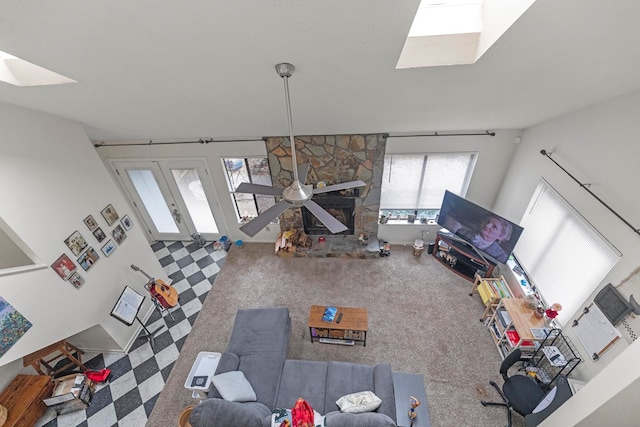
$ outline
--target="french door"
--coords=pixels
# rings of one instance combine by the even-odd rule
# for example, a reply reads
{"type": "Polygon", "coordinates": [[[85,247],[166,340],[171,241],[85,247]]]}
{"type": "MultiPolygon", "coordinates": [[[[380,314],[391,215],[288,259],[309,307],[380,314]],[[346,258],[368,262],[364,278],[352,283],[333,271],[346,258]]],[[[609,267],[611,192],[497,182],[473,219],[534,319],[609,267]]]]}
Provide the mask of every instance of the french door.
{"type": "Polygon", "coordinates": [[[145,224],[146,229],[153,240],[191,240],[193,235],[197,233],[207,240],[216,240],[220,233],[215,217],[222,218],[218,205],[216,195],[204,160],[163,160],[138,161],[112,160],[110,163],[126,192],[145,224]]]}

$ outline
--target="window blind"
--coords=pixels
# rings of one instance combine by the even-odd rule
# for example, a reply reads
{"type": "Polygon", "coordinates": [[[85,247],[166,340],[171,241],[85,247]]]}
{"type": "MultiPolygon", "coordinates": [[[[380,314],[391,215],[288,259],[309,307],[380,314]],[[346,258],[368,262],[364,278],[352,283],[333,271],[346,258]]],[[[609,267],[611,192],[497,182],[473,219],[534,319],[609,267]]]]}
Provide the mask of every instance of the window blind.
{"type": "Polygon", "coordinates": [[[440,209],[446,188],[458,194],[465,194],[475,159],[475,153],[434,153],[432,154],[402,154],[385,156],[381,194],[381,209],[440,209]]]}
{"type": "Polygon", "coordinates": [[[618,261],[622,254],[589,223],[558,193],[546,181],[541,180],[521,221],[524,230],[515,248],[514,253],[547,304],[560,303],[564,307],[555,320],[564,325],[572,315],[584,305],[586,299],[600,283],[618,261]]]}

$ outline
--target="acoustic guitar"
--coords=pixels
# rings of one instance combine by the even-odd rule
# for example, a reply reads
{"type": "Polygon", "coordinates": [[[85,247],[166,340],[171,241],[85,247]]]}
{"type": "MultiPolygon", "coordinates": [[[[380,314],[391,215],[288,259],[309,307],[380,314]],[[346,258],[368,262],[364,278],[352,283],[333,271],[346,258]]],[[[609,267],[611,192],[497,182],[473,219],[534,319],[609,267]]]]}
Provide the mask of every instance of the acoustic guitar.
{"type": "Polygon", "coordinates": [[[149,281],[148,285],[148,289],[152,296],[157,299],[164,308],[170,308],[175,307],[178,303],[178,293],[175,288],[167,284],[162,280],[153,278],[138,267],[132,264],[131,268],[135,271],[142,273],[149,281]]]}

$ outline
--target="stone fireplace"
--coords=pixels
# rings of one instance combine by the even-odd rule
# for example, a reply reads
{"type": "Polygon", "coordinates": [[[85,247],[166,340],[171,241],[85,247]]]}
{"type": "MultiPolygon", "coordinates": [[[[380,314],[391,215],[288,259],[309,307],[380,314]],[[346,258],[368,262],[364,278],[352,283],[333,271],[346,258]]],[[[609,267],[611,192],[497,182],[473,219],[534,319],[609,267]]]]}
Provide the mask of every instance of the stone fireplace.
{"type": "MultiPolygon", "coordinates": [[[[354,235],[355,198],[342,196],[323,196],[319,195],[313,198],[315,202],[326,210],[339,221],[343,224],[349,229],[333,235],[354,235]]],[[[305,233],[309,235],[327,235],[332,233],[312,214],[306,209],[302,209],[302,220],[305,233]]]]}
{"type": "MultiPolygon", "coordinates": [[[[335,210],[335,216],[345,217],[349,223],[345,223],[350,230],[335,237],[357,241],[359,235],[366,234],[370,239],[377,239],[380,192],[387,134],[356,134],[352,135],[295,136],[297,163],[310,163],[311,167],[305,183],[315,186],[322,181],[326,186],[361,179],[367,186],[353,190],[315,195],[312,200],[326,208],[335,210]]],[[[293,173],[289,137],[270,137],[265,139],[273,185],[277,187],[286,187],[293,181],[293,173]]],[[[293,228],[309,230],[308,234],[322,234],[328,236],[334,236],[326,230],[322,230],[315,219],[304,216],[309,214],[306,208],[287,209],[280,219],[280,225],[282,232],[293,228]]]]}

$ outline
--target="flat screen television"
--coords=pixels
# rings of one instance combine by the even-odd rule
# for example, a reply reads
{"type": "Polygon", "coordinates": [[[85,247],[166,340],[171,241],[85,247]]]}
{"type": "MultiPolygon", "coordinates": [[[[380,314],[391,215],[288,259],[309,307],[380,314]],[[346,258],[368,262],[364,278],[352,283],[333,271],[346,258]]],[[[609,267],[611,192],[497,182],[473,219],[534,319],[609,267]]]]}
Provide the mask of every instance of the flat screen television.
{"type": "Polygon", "coordinates": [[[506,263],[523,231],[522,227],[449,191],[446,191],[437,221],[439,225],[445,228],[480,251],[482,255],[488,255],[489,259],[494,259],[502,263],[506,263]]]}

